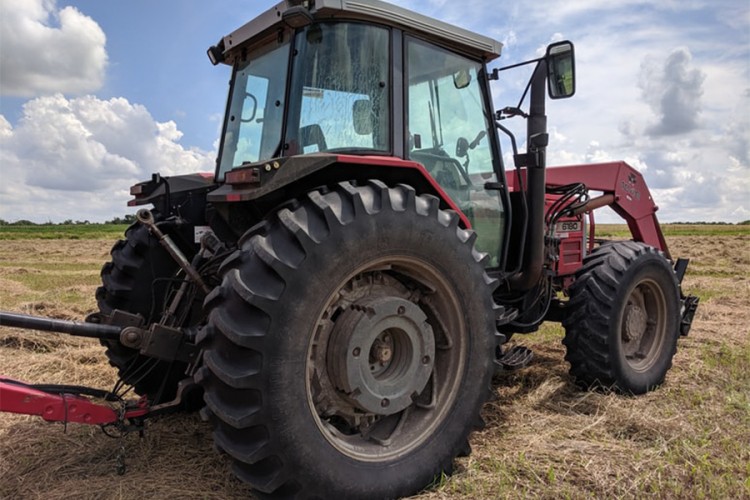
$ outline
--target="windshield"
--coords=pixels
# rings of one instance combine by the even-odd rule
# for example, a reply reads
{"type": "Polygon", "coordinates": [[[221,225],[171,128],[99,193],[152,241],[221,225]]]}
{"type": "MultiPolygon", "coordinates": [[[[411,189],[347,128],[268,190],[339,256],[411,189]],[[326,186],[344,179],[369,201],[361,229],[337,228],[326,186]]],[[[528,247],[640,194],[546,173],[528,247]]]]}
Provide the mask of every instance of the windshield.
{"type": "Polygon", "coordinates": [[[280,155],[285,93],[289,52],[288,40],[270,48],[264,47],[262,51],[253,52],[235,66],[230,99],[225,119],[225,129],[220,156],[219,181],[226,172],[243,163],[267,160],[280,155]]]}

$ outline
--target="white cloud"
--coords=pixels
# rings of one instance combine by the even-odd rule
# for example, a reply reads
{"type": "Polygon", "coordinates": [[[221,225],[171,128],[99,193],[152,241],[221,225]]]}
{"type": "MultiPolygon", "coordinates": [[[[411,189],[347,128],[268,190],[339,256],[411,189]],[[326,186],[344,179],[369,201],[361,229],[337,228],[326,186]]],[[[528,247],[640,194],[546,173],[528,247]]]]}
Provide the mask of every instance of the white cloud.
{"type": "MultiPolygon", "coordinates": [[[[477,31],[489,32],[481,26],[502,26],[524,35],[503,65],[535,56],[539,44],[559,32],[576,43],[577,94],[571,100],[548,102],[547,110],[551,136],[548,157],[550,165],[623,159],[643,173],[655,197],[661,221],[692,220],[733,221],[747,220],[750,193],[750,67],[747,63],[750,52],[750,38],[746,29],[750,14],[750,4],[723,0],[703,0],[652,2],[637,0],[614,2],[539,0],[526,16],[509,8],[488,9],[486,2],[473,2],[472,9],[487,12],[487,22],[472,27],[477,31]]],[[[497,108],[513,103],[513,92],[523,88],[511,75],[503,75],[501,81],[492,85],[497,108]]],[[[518,126],[520,143],[525,132],[518,126]]]]}
{"type": "Polygon", "coordinates": [[[103,84],[107,62],[107,54],[105,49],[106,37],[99,25],[73,7],[58,9],[55,0],[1,0],[0,8],[0,94],[5,95],[26,97],[57,92],[78,94],[98,90],[103,84]]]}
{"type": "MultiPolygon", "coordinates": [[[[550,134],[549,163],[553,165],[623,159],[643,173],[654,194],[661,220],[748,220],[750,189],[750,41],[746,27],[750,18],[750,4],[733,0],[624,0],[620,2],[539,0],[532,9],[518,3],[499,3],[488,0],[405,0],[398,4],[504,41],[504,56],[490,67],[509,65],[534,56],[539,45],[562,35],[576,43],[577,94],[573,99],[548,102],[550,134]]],[[[105,101],[92,97],[71,99],[55,96],[46,101],[30,102],[18,123],[10,112],[11,124],[0,115],[0,218],[58,218],[54,210],[69,211],[65,218],[102,218],[122,214],[128,186],[155,171],[175,173],[174,165],[185,165],[184,172],[213,169],[207,154],[180,146],[180,133],[174,122],[157,123],[146,109],[120,98],[105,101]],[[91,185],[96,189],[94,196],[84,193],[91,185]]],[[[58,8],[54,0],[0,0],[2,93],[23,92],[27,95],[88,92],[102,84],[106,64],[105,37],[96,23],[71,7],[58,8]],[[17,75],[10,75],[6,58],[19,57],[17,75]],[[82,61],[88,69],[100,68],[84,78],[82,61]],[[10,85],[14,78],[25,82],[10,85]],[[77,78],[65,76],[74,70],[77,78]]],[[[517,104],[528,78],[528,67],[503,73],[500,81],[491,83],[496,108],[517,104]]],[[[519,118],[503,122],[517,132],[520,147],[525,141],[525,122],[519,118]]],[[[211,127],[222,125],[219,116],[211,118],[211,127]]],[[[507,140],[505,158],[510,159],[507,140]]]]}
{"type": "Polygon", "coordinates": [[[34,99],[24,104],[22,117],[15,128],[0,114],[0,170],[3,180],[0,190],[0,218],[8,220],[26,219],[39,222],[72,219],[104,220],[127,212],[128,189],[132,184],[146,179],[154,172],[169,175],[213,170],[213,154],[184,147],[178,143],[182,135],[174,122],[156,122],[144,106],[129,103],[124,97],[103,100],[90,96],[68,99],[58,94],[34,99]]]}
{"type": "Polygon", "coordinates": [[[648,133],[657,136],[677,135],[697,129],[700,123],[699,119],[705,74],[699,69],[690,67],[692,59],[690,51],[685,48],[680,48],[671,52],[663,63],[652,57],[648,57],[642,62],[639,86],[643,91],[643,97],[658,116],[658,121],[647,129],[648,133]]]}

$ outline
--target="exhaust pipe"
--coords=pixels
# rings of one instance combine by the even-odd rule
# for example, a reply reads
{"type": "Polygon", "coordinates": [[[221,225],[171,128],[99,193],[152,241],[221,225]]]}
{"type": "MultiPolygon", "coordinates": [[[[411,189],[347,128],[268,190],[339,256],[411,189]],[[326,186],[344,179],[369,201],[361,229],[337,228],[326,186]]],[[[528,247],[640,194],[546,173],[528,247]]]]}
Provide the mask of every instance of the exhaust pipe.
{"type": "Polygon", "coordinates": [[[541,276],[544,263],[544,224],[545,202],[546,166],[546,149],[548,142],[545,105],[546,91],[547,63],[543,58],[538,64],[531,79],[530,98],[530,110],[527,123],[526,186],[527,191],[528,215],[525,246],[525,252],[521,269],[518,273],[510,277],[508,281],[513,290],[525,291],[530,289],[537,284],[541,276]]]}

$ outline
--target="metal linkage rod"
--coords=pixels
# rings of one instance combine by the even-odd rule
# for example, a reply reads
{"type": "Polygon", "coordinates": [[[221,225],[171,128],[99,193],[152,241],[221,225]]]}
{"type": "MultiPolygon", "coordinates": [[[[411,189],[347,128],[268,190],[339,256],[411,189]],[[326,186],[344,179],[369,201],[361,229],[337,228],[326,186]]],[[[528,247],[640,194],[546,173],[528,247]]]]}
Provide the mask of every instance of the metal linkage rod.
{"type": "Polygon", "coordinates": [[[119,340],[122,327],[116,326],[46,318],[4,311],[0,311],[0,326],[55,332],[68,334],[76,336],[95,338],[109,340],[119,340]]]}

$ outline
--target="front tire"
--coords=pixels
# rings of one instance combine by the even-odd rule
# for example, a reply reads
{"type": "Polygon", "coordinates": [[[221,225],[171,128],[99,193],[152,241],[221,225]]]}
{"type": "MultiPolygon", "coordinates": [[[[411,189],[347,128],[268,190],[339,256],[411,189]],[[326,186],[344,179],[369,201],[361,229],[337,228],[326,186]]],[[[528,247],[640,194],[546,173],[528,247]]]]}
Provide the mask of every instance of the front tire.
{"type": "Polygon", "coordinates": [[[273,214],[242,238],[240,249],[222,265],[223,285],[208,296],[209,325],[203,332],[204,366],[196,376],[204,387],[207,408],[213,422],[215,443],[233,458],[235,473],[258,491],[280,497],[317,498],[390,498],[413,494],[451,470],[454,457],[469,453],[468,434],[483,424],[478,412],[489,395],[495,343],[493,283],[484,272],[483,255],[473,250],[474,234],[459,228],[456,213],[440,211],[437,197],[419,196],[408,185],[391,188],[373,180],[363,187],[344,182],[330,190],[315,191],[273,214]]]}
{"type": "Polygon", "coordinates": [[[680,294],[678,281],[669,262],[660,251],[642,243],[629,241],[606,244],[596,249],[586,259],[569,291],[570,299],[566,316],[563,322],[566,333],[563,342],[567,349],[566,359],[571,365],[570,372],[578,382],[586,386],[612,387],[624,393],[642,394],[662,384],[671,365],[679,335],[680,315],[680,294]]]}

